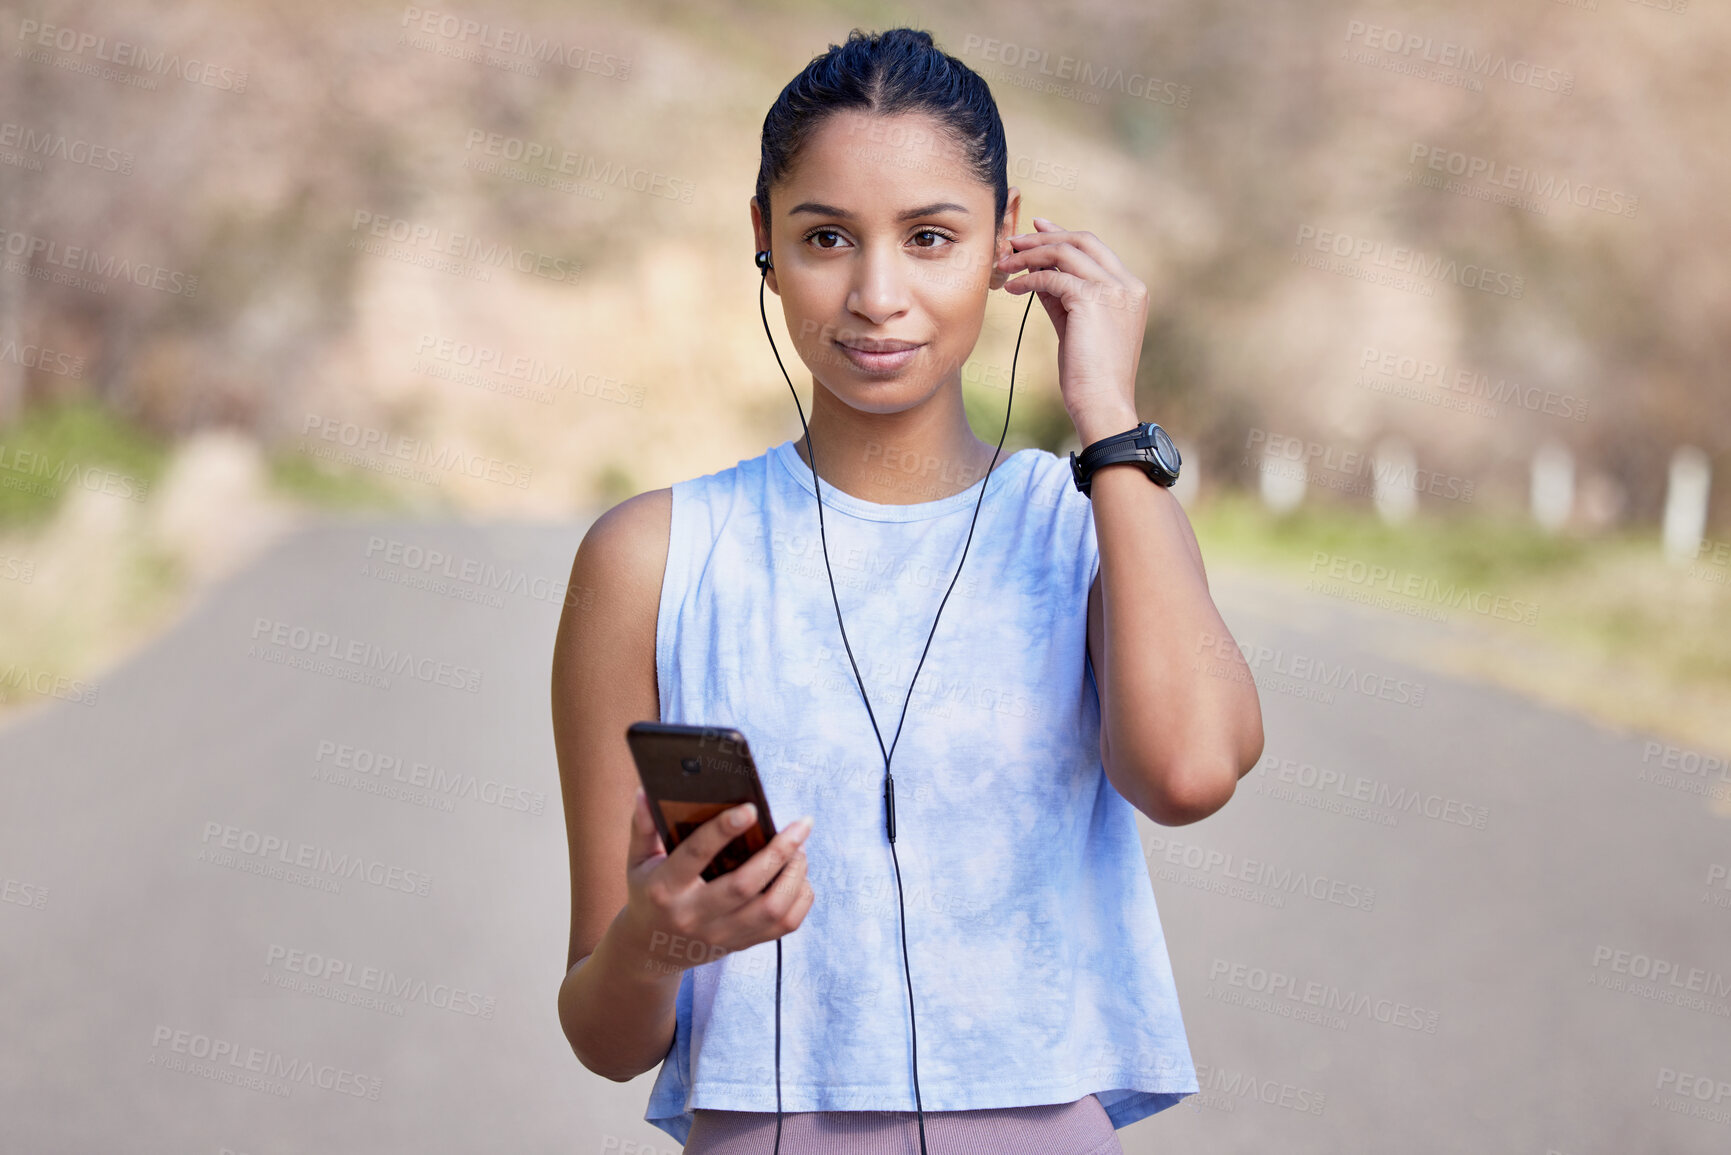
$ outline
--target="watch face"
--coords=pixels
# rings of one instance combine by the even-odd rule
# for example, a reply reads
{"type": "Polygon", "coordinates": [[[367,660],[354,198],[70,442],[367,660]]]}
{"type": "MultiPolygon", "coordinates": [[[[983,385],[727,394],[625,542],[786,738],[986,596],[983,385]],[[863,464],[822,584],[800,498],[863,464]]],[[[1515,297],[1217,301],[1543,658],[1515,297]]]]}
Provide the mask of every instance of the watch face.
{"type": "Polygon", "coordinates": [[[1170,473],[1176,474],[1181,464],[1181,457],[1175,445],[1163,428],[1155,426],[1153,433],[1153,448],[1162,466],[1170,473]]]}

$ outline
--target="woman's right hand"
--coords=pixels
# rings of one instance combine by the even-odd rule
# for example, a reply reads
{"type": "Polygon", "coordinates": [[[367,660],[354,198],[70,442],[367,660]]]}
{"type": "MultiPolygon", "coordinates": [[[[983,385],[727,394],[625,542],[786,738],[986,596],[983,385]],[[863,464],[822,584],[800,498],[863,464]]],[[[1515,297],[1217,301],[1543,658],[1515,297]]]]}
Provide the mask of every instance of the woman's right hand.
{"type": "Polygon", "coordinates": [[[708,820],[667,853],[654,824],[645,792],[639,787],[632,821],[627,868],[629,897],[624,915],[634,928],[632,939],[649,947],[648,968],[673,973],[782,936],[800,927],[815,897],[806,879],[806,856],[802,847],[813,821],[804,817],[780,832],[743,865],[711,881],[700,876],[716,854],[756,820],[755,807],[748,803],[732,807],[708,820]]]}

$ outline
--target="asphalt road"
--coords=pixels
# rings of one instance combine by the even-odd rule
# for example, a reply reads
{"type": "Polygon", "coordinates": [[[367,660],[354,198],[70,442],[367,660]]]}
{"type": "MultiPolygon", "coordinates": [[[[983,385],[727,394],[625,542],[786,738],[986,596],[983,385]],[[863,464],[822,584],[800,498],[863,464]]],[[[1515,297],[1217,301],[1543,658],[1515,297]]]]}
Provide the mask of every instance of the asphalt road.
{"type": "MultiPolygon", "coordinates": [[[[47,700],[0,732],[0,1151],[282,1155],[319,1152],[671,1152],[677,1145],[641,1119],[653,1073],[621,1086],[584,1071],[563,1041],[554,1007],[568,936],[568,874],[548,708],[549,659],[562,585],[583,527],[346,522],[299,533],[213,592],[160,640],[101,678],[93,703],[47,700]],[[350,658],[370,650],[412,659],[386,680],[350,658]]],[[[1220,814],[1192,827],[1142,829],[1204,1094],[1118,1132],[1127,1152],[1725,1152],[1731,1138],[1731,824],[1725,775],[1685,771],[1691,759],[1491,688],[1453,681],[1414,660],[1452,627],[1414,621],[1215,568],[1215,595],[1238,640],[1254,650],[1268,739],[1264,761],[1220,814]]]]}

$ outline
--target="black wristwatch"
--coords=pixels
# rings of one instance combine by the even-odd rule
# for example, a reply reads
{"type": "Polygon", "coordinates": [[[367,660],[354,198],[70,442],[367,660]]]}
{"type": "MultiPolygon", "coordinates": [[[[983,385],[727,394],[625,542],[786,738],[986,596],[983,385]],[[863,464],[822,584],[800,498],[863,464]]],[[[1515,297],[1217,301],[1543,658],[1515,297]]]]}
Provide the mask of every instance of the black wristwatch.
{"type": "Polygon", "coordinates": [[[1091,475],[1100,467],[1121,462],[1136,462],[1156,484],[1169,487],[1177,481],[1181,464],[1181,456],[1167,433],[1156,423],[1146,422],[1122,433],[1104,438],[1089,445],[1079,454],[1073,451],[1069,454],[1076,487],[1084,494],[1090,496],[1091,475]]]}

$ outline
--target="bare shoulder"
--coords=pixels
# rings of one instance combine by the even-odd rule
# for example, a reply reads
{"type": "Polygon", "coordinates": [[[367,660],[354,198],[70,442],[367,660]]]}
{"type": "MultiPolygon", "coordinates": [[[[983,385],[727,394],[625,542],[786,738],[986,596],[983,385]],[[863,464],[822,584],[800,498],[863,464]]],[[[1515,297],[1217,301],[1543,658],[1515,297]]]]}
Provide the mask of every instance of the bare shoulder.
{"type": "Polygon", "coordinates": [[[668,487],[642,492],[611,507],[597,518],[586,532],[573,563],[573,589],[577,589],[577,579],[582,576],[593,597],[615,602],[620,597],[643,592],[646,587],[657,596],[666,561],[671,522],[672,492],[668,487]]]}

